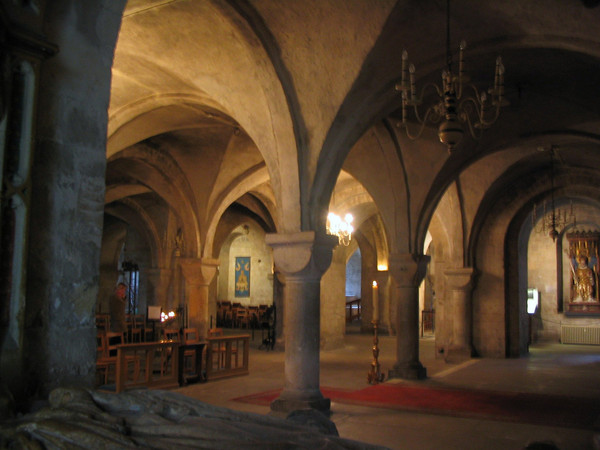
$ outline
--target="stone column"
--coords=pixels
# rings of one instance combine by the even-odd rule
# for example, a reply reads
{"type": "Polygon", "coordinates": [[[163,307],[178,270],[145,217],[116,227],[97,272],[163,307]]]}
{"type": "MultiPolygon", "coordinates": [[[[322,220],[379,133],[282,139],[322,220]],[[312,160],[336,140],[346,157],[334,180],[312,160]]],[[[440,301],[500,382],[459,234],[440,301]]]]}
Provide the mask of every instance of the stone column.
{"type": "Polygon", "coordinates": [[[372,281],[376,281],[378,285],[379,309],[379,334],[381,335],[390,332],[390,324],[389,305],[388,288],[389,274],[387,270],[383,271],[376,270],[372,275],[371,284],[371,294],[372,292],[372,281]]]}
{"type": "Polygon", "coordinates": [[[290,234],[270,234],[266,236],[266,243],[272,247],[275,264],[285,277],[284,298],[285,356],[285,379],[284,388],[280,396],[271,403],[271,410],[279,412],[289,412],[294,410],[311,408],[326,412],[330,410],[330,400],[323,397],[319,387],[320,308],[320,280],[322,275],[329,266],[332,258],[332,250],[338,241],[336,237],[310,231],[290,234]]]}
{"type": "Polygon", "coordinates": [[[168,310],[168,301],[167,292],[173,273],[172,269],[150,268],[147,273],[149,284],[152,290],[151,297],[147,305],[161,306],[163,310],[168,310]]]}
{"type": "Polygon", "coordinates": [[[472,331],[471,316],[472,318],[471,298],[473,274],[474,272],[473,268],[449,268],[444,271],[446,278],[446,284],[450,302],[450,311],[447,311],[446,317],[452,317],[451,341],[445,358],[447,362],[459,362],[468,359],[472,356],[472,331]]]}
{"type": "Polygon", "coordinates": [[[276,347],[279,349],[285,349],[285,340],[284,317],[285,306],[283,296],[284,296],[285,276],[279,271],[275,271],[273,278],[273,303],[275,307],[276,320],[275,321],[275,327],[276,347]]]}
{"type": "Polygon", "coordinates": [[[389,378],[422,379],[426,377],[426,369],[419,360],[419,309],[418,288],[425,274],[430,257],[425,255],[401,254],[390,255],[389,266],[389,274],[395,282],[394,302],[397,302],[397,360],[393,368],[389,372],[389,378]]]}
{"type": "Polygon", "coordinates": [[[198,328],[199,336],[204,339],[207,335],[209,324],[209,312],[208,308],[209,298],[209,286],[215,276],[219,262],[217,259],[213,259],[179,258],[179,263],[185,280],[186,300],[189,326],[198,328]]]}

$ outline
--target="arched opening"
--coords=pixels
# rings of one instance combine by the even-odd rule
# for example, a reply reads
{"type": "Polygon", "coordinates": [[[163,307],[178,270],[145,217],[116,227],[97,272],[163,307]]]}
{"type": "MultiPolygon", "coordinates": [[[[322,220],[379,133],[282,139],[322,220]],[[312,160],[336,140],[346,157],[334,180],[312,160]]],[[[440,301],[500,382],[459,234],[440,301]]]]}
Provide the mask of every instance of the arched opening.
{"type": "Polygon", "coordinates": [[[346,265],[346,286],[345,290],[346,302],[346,333],[355,333],[360,331],[362,300],[361,282],[362,278],[362,258],[359,246],[351,255],[346,265]]]}

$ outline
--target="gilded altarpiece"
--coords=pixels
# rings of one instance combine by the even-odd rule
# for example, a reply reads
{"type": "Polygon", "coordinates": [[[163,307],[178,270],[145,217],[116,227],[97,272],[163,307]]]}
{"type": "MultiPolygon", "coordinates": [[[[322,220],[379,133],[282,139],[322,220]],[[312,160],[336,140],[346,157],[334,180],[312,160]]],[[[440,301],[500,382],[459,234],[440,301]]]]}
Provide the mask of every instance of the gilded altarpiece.
{"type": "Polygon", "coordinates": [[[581,314],[600,314],[600,289],[598,289],[598,275],[600,267],[599,252],[600,232],[596,231],[576,231],[566,235],[569,246],[568,251],[568,258],[570,266],[570,294],[567,312],[581,314]]]}

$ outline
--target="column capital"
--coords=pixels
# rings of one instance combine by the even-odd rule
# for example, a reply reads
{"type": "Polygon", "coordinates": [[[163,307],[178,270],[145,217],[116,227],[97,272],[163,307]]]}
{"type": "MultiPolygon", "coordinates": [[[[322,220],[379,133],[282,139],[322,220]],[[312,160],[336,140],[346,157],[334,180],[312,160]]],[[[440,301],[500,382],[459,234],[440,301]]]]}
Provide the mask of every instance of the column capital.
{"type": "Polygon", "coordinates": [[[407,254],[400,254],[396,253],[389,256],[389,273],[394,279],[399,286],[410,287],[418,287],[426,274],[427,265],[431,259],[428,255],[405,253],[407,254]]]}
{"type": "Polygon", "coordinates": [[[182,270],[185,279],[188,283],[198,285],[207,285],[211,283],[216,273],[219,263],[219,259],[201,258],[179,258],[178,262],[182,270]]]}
{"type": "Polygon", "coordinates": [[[376,282],[377,280],[378,286],[385,286],[389,280],[390,274],[388,270],[382,271],[378,270],[375,274],[374,278],[376,282]]]}
{"type": "Polygon", "coordinates": [[[265,238],[266,243],[273,248],[273,253],[274,261],[278,269],[283,273],[285,277],[300,276],[319,280],[322,274],[328,269],[332,259],[333,249],[338,243],[337,237],[323,233],[317,233],[313,231],[302,232],[285,234],[281,233],[273,234],[267,234],[265,238]]]}
{"type": "Polygon", "coordinates": [[[384,286],[386,285],[389,278],[390,274],[388,270],[381,271],[376,269],[375,269],[371,271],[370,271],[368,275],[370,280],[372,281],[376,281],[379,287],[380,286],[384,286]]]}
{"type": "Polygon", "coordinates": [[[447,284],[450,289],[457,290],[466,290],[473,286],[472,285],[474,278],[475,273],[475,269],[468,267],[451,267],[444,270],[444,276],[445,274],[447,284]]]}

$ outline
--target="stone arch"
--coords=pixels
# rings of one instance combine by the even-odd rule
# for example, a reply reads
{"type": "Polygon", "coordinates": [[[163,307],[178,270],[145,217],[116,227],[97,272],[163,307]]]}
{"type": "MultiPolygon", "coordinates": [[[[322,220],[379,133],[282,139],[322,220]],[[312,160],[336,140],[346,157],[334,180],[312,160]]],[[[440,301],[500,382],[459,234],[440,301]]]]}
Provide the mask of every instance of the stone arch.
{"type": "Polygon", "coordinates": [[[152,114],[181,101],[189,102],[192,115],[201,118],[206,113],[229,119],[247,133],[261,153],[268,169],[277,206],[277,221],[284,230],[295,231],[299,229],[300,213],[295,204],[299,196],[299,176],[293,105],[288,99],[293,90],[290,76],[285,80],[285,70],[276,42],[251,6],[209,1],[179,5],[175,9],[161,4],[141,11],[129,11],[124,18],[115,57],[114,95],[111,101],[110,113],[117,123],[110,129],[122,131],[124,123],[132,123],[138,114],[152,114]],[[136,95],[139,86],[133,85],[135,67],[144,67],[151,78],[144,80],[144,86],[152,95],[136,95]],[[179,43],[175,48],[165,49],[166,41],[159,39],[168,23],[178,23],[178,27],[168,34],[179,43]],[[144,30],[142,19],[156,24],[156,32],[143,40],[137,38],[136,32],[144,30]],[[175,74],[174,67],[182,69],[175,74]],[[179,50],[186,48],[185,54],[179,50]]]}
{"type": "Polygon", "coordinates": [[[199,90],[192,92],[171,92],[156,94],[135,100],[131,103],[121,106],[109,116],[107,148],[107,158],[111,158],[115,153],[159,134],[175,130],[197,127],[200,120],[208,120],[217,122],[234,127],[240,126],[223,111],[223,107],[199,90]]]}
{"type": "MultiPolygon", "coordinates": [[[[182,231],[185,244],[185,253],[192,257],[198,257],[200,253],[200,231],[193,194],[185,176],[175,160],[166,152],[143,145],[136,145],[120,152],[109,159],[107,171],[108,175],[107,184],[112,185],[111,170],[117,170],[117,178],[114,183],[121,183],[124,176],[126,185],[131,179],[160,196],[175,213],[182,225],[182,231]]],[[[119,192],[124,196],[131,192],[119,192]]],[[[110,198],[114,201],[118,199],[114,197],[110,198]]]]}
{"type": "Polygon", "coordinates": [[[123,198],[118,204],[125,206],[126,210],[121,210],[117,207],[111,208],[107,211],[112,215],[135,227],[140,234],[144,236],[150,250],[151,264],[152,267],[159,267],[165,265],[165,258],[161,243],[159,233],[152,219],[143,207],[136,200],[129,198],[123,198]]]}
{"type": "MultiPolygon", "coordinates": [[[[531,211],[534,203],[550,195],[550,183],[547,162],[539,155],[534,154],[521,160],[518,168],[506,169],[506,175],[498,178],[481,201],[470,237],[468,259],[479,274],[473,294],[473,338],[476,351],[483,356],[505,357],[523,355],[527,350],[527,337],[524,332],[522,298],[528,282],[522,266],[531,224],[531,211]]],[[[583,165],[566,166],[555,175],[555,195],[561,197],[576,196],[594,198],[600,175],[597,170],[598,165],[594,162],[598,155],[593,152],[587,154],[587,168],[581,147],[574,151],[583,165]]],[[[565,150],[565,159],[568,165],[568,152],[565,150]]]]}
{"type": "MultiPolygon", "coordinates": [[[[203,257],[209,257],[213,254],[215,249],[213,249],[215,232],[222,216],[225,211],[232,203],[243,195],[261,185],[269,181],[269,175],[265,166],[260,167],[258,166],[238,177],[232,182],[227,190],[216,199],[212,200],[214,206],[210,213],[210,217],[207,228],[206,241],[203,251],[203,257]]],[[[265,205],[269,208],[269,205],[265,205]]]]}

